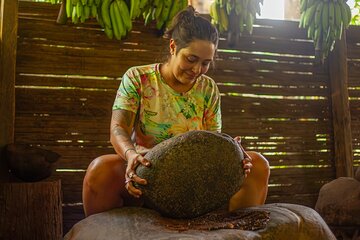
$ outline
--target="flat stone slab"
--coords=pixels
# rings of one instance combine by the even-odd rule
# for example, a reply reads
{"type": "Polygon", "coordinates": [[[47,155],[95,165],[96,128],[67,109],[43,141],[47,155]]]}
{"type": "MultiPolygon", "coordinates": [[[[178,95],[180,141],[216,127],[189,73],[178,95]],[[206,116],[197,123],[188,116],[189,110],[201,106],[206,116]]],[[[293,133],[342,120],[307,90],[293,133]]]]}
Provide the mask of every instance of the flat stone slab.
{"type": "Polygon", "coordinates": [[[251,240],[336,240],[334,235],[319,214],[311,208],[300,205],[292,204],[281,203],[277,204],[268,204],[258,207],[246,208],[246,210],[258,210],[270,212],[270,219],[265,228],[258,230],[252,231],[233,229],[223,229],[210,231],[202,230],[174,231],[163,225],[159,225],[159,219],[163,218],[156,211],[144,208],[121,208],[89,216],[74,225],[72,229],[65,235],[64,240],[110,240],[115,239],[138,240],[159,240],[157,239],[166,240],[177,239],[196,240],[214,239],[221,240],[230,239],[251,240]]]}

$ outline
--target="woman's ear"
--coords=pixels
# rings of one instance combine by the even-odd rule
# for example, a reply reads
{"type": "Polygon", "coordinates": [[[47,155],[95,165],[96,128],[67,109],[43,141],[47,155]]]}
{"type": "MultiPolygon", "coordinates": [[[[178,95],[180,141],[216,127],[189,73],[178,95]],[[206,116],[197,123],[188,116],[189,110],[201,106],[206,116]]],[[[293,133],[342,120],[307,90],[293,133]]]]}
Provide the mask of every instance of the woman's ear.
{"type": "Polygon", "coordinates": [[[170,50],[170,54],[173,55],[176,53],[176,45],[174,40],[172,39],[170,39],[170,43],[169,46],[170,50]]]}

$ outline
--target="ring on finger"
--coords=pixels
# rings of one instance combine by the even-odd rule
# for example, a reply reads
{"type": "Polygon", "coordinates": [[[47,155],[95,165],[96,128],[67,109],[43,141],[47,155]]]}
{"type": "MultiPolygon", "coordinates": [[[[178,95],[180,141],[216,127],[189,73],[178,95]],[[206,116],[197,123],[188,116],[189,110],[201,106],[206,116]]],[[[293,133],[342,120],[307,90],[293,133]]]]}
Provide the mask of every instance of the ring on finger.
{"type": "Polygon", "coordinates": [[[125,182],[125,184],[130,183],[128,182],[132,182],[132,179],[127,179],[125,182]]]}
{"type": "Polygon", "coordinates": [[[135,174],[132,172],[128,175],[130,179],[134,179],[133,178],[135,174]]]}

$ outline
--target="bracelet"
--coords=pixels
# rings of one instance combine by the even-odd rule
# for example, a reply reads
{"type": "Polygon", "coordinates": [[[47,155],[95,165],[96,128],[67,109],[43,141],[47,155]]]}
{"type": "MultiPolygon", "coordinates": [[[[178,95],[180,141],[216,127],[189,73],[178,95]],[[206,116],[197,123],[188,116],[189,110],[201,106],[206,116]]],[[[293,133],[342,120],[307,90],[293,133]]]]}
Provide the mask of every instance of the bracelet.
{"type": "Polygon", "coordinates": [[[125,151],[124,156],[125,160],[128,161],[126,157],[128,151],[132,150],[136,152],[136,149],[134,148],[129,148],[125,151]]]}

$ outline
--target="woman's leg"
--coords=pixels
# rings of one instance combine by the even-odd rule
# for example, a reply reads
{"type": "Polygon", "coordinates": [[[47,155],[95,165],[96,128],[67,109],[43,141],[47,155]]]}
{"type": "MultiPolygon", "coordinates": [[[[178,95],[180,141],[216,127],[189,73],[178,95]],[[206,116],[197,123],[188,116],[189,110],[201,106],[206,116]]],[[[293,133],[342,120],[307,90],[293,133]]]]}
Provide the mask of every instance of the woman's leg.
{"type": "Polygon", "coordinates": [[[260,154],[256,152],[247,152],[252,160],[253,167],[248,175],[245,179],[243,184],[240,190],[231,197],[229,204],[229,210],[232,211],[237,209],[242,208],[260,205],[264,204],[266,199],[268,188],[268,181],[270,174],[270,170],[268,161],[260,154]]]}
{"type": "Polygon", "coordinates": [[[104,155],[97,158],[90,163],[83,181],[83,189],[82,194],[84,211],[86,217],[93,214],[102,212],[127,205],[141,206],[141,201],[130,196],[125,188],[125,169],[126,171],[125,161],[118,155],[113,154],[109,155],[104,155]]]}

